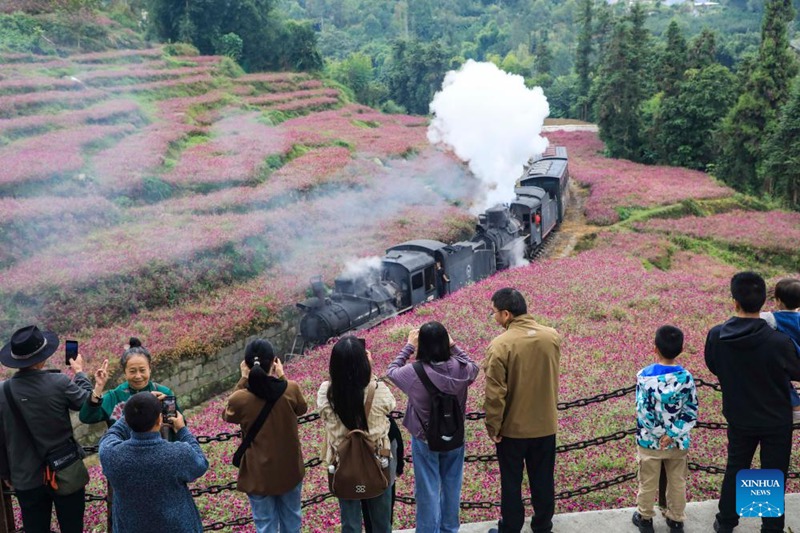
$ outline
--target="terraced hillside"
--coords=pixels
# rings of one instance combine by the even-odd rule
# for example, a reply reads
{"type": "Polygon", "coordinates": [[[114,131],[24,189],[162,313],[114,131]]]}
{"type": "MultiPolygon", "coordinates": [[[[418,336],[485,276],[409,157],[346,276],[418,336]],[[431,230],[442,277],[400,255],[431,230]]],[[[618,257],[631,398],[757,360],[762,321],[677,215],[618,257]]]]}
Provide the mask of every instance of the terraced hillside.
{"type": "Polygon", "coordinates": [[[19,54],[0,56],[0,299],[0,332],[34,321],[82,341],[82,351],[93,361],[116,356],[129,335],[141,335],[159,357],[170,359],[210,354],[244,334],[262,329],[304,292],[309,277],[320,273],[332,278],[350,258],[379,253],[385,246],[423,233],[445,240],[454,238],[473,224],[465,211],[454,206],[469,199],[472,182],[457,161],[427,145],[424,118],[384,114],[348,102],[347,96],[304,73],[237,75],[235,66],[219,57],[169,56],[162,48],[78,55],[63,59],[19,54]]]}

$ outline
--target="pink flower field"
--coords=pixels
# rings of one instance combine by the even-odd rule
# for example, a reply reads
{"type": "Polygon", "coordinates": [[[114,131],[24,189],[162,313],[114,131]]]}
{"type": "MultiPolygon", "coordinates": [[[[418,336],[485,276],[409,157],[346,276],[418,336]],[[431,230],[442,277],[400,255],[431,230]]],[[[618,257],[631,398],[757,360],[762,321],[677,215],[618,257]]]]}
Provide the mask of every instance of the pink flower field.
{"type": "MultiPolygon", "coordinates": [[[[516,286],[526,294],[532,314],[541,322],[557,328],[564,336],[560,401],[569,401],[632,385],[638,369],[652,362],[652,336],[657,327],[667,322],[680,326],[687,335],[686,348],[680,362],[698,378],[714,381],[703,364],[702,348],[707,328],[730,315],[726,284],[733,269],[711,260],[704,269],[695,269],[693,260],[677,258],[671,271],[647,270],[642,266],[635,240],[604,233],[595,249],[567,259],[537,262],[531,266],[502,273],[489,280],[379,326],[365,335],[379,376],[404,343],[408,329],[429,320],[441,320],[461,346],[476,359],[482,361],[486,345],[499,331],[489,315],[489,297],[498,287],[516,286]]],[[[632,436],[600,446],[559,454],[556,468],[557,492],[594,483],[636,470],[632,436]]],[[[560,412],[559,446],[628,429],[635,425],[631,394],[622,398],[560,412]]],[[[462,501],[499,501],[499,474],[495,463],[468,462],[465,467],[462,501]]],[[[564,512],[630,506],[635,499],[635,480],[598,492],[558,502],[557,512],[564,512]]],[[[298,381],[307,399],[312,403],[319,383],[325,379],[330,347],[323,347],[287,364],[287,376],[298,381]]],[[[245,498],[232,491],[197,499],[205,522],[249,516],[245,498]]],[[[725,432],[698,428],[694,433],[690,462],[724,467],[725,432]]],[[[237,441],[204,446],[213,467],[194,486],[198,487],[226,483],[236,478],[230,460],[237,441]]],[[[191,413],[190,422],[198,433],[211,435],[237,429],[219,420],[225,394],[191,413]]],[[[304,531],[327,532],[339,522],[335,499],[304,509],[304,531]]],[[[716,499],[721,475],[690,473],[689,500],[716,499]]],[[[467,455],[493,454],[493,450],[480,421],[468,423],[467,455]]],[[[701,421],[722,421],[719,393],[703,386],[699,390],[701,421]]],[[[300,426],[305,460],[320,456],[321,424],[314,422],[300,426]]],[[[317,466],[307,472],[303,492],[304,500],[327,491],[323,469],[317,466]]],[[[414,527],[414,507],[398,503],[394,527],[414,527]]],[[[462,522],[497,519],[497,509],[462,511],[462,522]]],[[[398,494],[413,497],[413,468],[409,464],[398,485],[398,494]]],[[[481,411],[482,375],[469,394],[468,411],[481,411]]],[[[398,409],[403,411],[406,399],[397,391],[398,409]]],[[[789,491],[799,490],[796,480],[789,482],[789,491]]],[[[101,522],[104,515],[97,511],[93,519],[101,522]]],[[[658,237],[653,236],[649,244],[658,245],[658,237]]],[[[798,469],[796,455],[791,469],[798,469]]],[[[99,484],[92,492],[104,490],[99,484]]]]}
{"type": "Polygon", "coordinates": [[[639,207],[651,207],[676,203],[684,199],[698,199],[719,198],[733,195],[733,190],[716,183],[705,173],[675,167],[649,166],[622,160],[610,159],[602,156],[603,146],[596,133],[583,131],[569,132],[560,131],[546,134],[552,143],[566,145],[569,150],[571,175],[579,183],[590,187],[591,193],[585,207],[585,213],[589,222],[604,225],[612,224],[620,220],[616,208],[639,207]]]}
{"type": "Polygon", "coordinates": [[[637,229],[674,234],[684,234],[705,239],[711,239],[735,245],[743,245],[753,248],[779,252],[796,252],[800,241],[800,212],[768,211],[764,212],[735,210],[730,212],[703,217],[692,216],[669,220],[655,219],[636,224],[637,229]]]}

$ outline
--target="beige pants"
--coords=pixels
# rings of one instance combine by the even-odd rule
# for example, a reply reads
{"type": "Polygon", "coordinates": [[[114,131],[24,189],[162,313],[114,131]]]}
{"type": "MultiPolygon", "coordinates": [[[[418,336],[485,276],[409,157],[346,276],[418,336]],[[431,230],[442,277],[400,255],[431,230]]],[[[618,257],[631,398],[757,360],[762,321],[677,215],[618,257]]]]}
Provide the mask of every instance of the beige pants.
{"type": "Polygon", "coordinates": [[[666,499],[667,508],[664,512],[665,517],[678,522],[685,522],[686,492],[686,482],[688,471],[687,450],[672,449],[662,450],[654,450],[637,446],[638,479],[639,485],[637,504],[638,511],[644,519],[654,518],[654,505],[658,492],[661,467],[662,463],[665,467],[667,480],[666,499]]]}

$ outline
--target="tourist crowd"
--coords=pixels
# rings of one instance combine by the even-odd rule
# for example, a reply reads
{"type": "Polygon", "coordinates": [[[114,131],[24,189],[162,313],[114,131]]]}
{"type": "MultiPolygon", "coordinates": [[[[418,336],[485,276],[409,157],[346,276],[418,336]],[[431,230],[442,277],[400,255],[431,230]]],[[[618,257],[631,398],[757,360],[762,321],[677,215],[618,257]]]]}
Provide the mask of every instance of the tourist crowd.
{"type": "MultiPolygon", "coordinates": [[[[519,533],[526,517],[522,497],[523,475],[526,471],[533,510],[530,526],[534,532],[552,532],[555,507],[554,479],[561,338],[557,330],[538,324],[528,312],[526,300],[517,290],[505,287],[491,297],[492,317],[504,331],[490,342],[481,368],[459,345],[442,323],[429,322],[411,331],[405,344],[380,378],[363,339],[344,335],[331,349],[329,375],[317,392],[316,407],[325,428],[322,448],[331,492],[338,498],[342,533],[392,531],[395,477],[403,473],[403,438],[390,414],[396,405],[395,393],[406,394],[407,406],[403,423],[409,434],[413,462],[417,532],[457,533],[464,460],[464,424],[468,389],[482,369],[485,374],[484,406],[486,431],[496,447],[500,473],[501,517],[494,531],[519,533]]],[[[0,478],[16,495],[26,533],[49,533],[53,506],[62,533],[82,532],[87,473],[81,448],[74,438],[69,411],[78,411],[81,422],[109,424],[99,446],[100,462],[111,489],[113,532],[200,532],[204,526],[187,485],[207,472],[208,462],[188,426],[171,390],[151,380],[151,354],[133,337],[119,361],[126,381],[107,392],[108,360],[94,372],[94,387],[85,372],[81,354],[66,358],[74,377],[43,368],[60,344],[57,334],[31,326],[15,331],[0,353],[0,363],[18,371],[0,387],[0,478]]],[[[739,523],[735,505],[737,472],[749,468],[759,445],[761,468],[788,472],[794,421],[800,419],[800,399],[790,381],[800,381],[800,279],[782,279],[774,289],[776,312],[760,313],[768,295],[763,277],[744,271],[731,279],[733,317],[708,331],[704,362],[722,386],[723,413],[728,423],[728,455],[714,531],[729,532],[739,523]]],[[[309,408],[298,384],[288,378],[270,342],[258,338],[247,345],[240,367],[241,377],[221,416],[242,429],[242,442],[231,460],[239,469],[237,488],[248,495],[257,532],[295,533],[301,531],[301,490],[305,470],[296,420],[309,408]]],[[[652,533],[660,476],[666,472],[666,506],[661,510],[672,533],[684,530],[688,457],[699,406],[692,373],[676,362],[684,347],[681,329],[665,324],[654,333],[654,362],[636,374],[636,452],[639,489],[632,521],[640,532],[652,533]]],[[[762,531],[783,531],[784,517],[763,517],[762,531]]]]}

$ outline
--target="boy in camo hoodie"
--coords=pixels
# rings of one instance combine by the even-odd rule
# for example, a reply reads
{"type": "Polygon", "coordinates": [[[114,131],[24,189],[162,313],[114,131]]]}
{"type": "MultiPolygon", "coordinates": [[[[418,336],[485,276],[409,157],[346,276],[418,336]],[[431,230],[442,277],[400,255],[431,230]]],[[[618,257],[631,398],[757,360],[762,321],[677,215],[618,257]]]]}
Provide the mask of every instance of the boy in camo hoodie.
{"type": "Polygon", "coordinates": [[[687,454],[690,443],[690,431],[696,423],[698,406],[695,383],[691,374],[674,361],[683,349],[683,332],[674,326],[665,325],[658,329],[655,336],[655,351],[657,362],[642,369],[637,375],[636,398],[637,428],[637,453],[639,489],[637,499],[637,510],[631,519],[641,533],[653,533],[654,502],[658,491],[661,468],[663,463],[667,478],[667,508],[662,510],[671,533],[683,532],[686,502],[686,479],[688,472],[687,454]]]}

